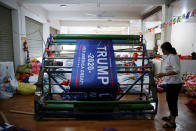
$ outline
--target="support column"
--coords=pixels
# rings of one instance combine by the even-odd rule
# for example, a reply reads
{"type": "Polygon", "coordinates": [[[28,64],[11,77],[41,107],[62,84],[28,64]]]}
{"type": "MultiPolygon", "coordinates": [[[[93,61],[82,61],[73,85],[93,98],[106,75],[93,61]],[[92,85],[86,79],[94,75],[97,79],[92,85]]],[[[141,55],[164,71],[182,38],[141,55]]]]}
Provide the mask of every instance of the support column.
{"type": "MultiPolygon", "coordinates": [[[[168,10],[168,8],[165,4],[163,5],[162,6],[162,19],[161,24],[162,24],[168,20],[168,12],[167,14],[168,10]]],[[[163,42],[167,41],[167,35],[168,31],[167,33],[168,28],[162,28],[161,33],[161,43],[165,43],[163,42]]]]}
{"type": "MultiPolygon", "coordinates": [[[[172,30],[172,26],[169,26],[169,22],[168,24],[167,31],[167,35],[166,40],[170,42],[171,42],[171,38],[172,34],[171,35],[172,30]]],[[[172,17],[173,15],[173,11],[172,7],[168,7],[170,8],[167,8],[167,19],[168,23],[169,21],[172,17]]]]}
{"type": "MultiPolygon", "coordinates": [[[[169,22],[169,21],[172,17],[173,13],[172,12],[172,7],[168,8],[168,6],[164,5],[162,5],[162,22],[161,23],[167,22],[169,22]]],[[[171,42],[171,36],[172,26],[169,26],[169,23],[168,23],[167,28],[162,28],[161,35],[161,43],[166,42],[166,41],[171,42]]]]}
{"type": "Polygon", "coordinates": [[[142,32],[142,21],[140,20],[130,20],[129,23],[129,34],[138,35],[139,35],[140,32],[142,32]]]}
{"type": "MultiPolygon", "coordinates": [[[[49,38],[50,31],[50,27],[48,23],[43,23],[43,38],[42,36],[43,44],[43,53],[45,49],[45,45],[47,41],[48,36],[49,38]]],[[[41,33],[41,35],[42,35],[42,34],[41,33]]]]}
{"type": "Polygon", "coordinates": [[[143,35],[144,33],[144,23],[142,19],[141,21],[141,31],[143,35]]]}
{"type": "Polygon", "coordinates": [[[13,40],[14,56],[14,63],[15,69],[16,69],[18,65],[24,64],[25,56],[25,54],[23,50],[23,40],[22,42],[21,37],[25,37],[25,34],[23,26],[25,26],[24,22],[23,24],[24,19],[22,14],[21,11],[20,7],[17,8],[12,10],[12,22],[13,36],[13,40]]]}
{"type": "MultiPolygon", "coordinates": [[[[20,30],[21,33],[20,40],[23,35],[23,37],[27,37],[26,34],[26,23],[25,16],[24,12],[25,12],[22,6],[19,6],[19,8],[20,14],[19,12],[20,20],[20,25],[21,29],[20,30]]],[[[20,49],[22,49],[21,54],[21,60],[22,64],[25,64],[27,57],[27,51],[26,53],[23,49],[23,44],[24,40],[21,40],[21,44],[20,42],[22,48],[20,49]]]]}
{"type": "Polygon", "coordinates": [[[128,30],[129,28],[128,33],[130,36],[132,31],[133,27],[132,29],[132,24],[133,20],[130,20],[129,23],[129,27],[128,30]]]}

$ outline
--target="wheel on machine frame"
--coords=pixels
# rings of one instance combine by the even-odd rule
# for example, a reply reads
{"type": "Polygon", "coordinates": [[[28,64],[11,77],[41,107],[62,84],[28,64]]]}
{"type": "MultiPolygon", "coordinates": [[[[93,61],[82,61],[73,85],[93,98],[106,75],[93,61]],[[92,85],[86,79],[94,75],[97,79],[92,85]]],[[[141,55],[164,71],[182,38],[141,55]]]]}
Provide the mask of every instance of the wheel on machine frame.
{"type": "Polygon", "coordinates": [[[151,114],[150,118],[152,119],[150,120],[154,120],[155,118],[155,114],[151,114]]]}
{"type": "Polygon", "coordinates": [[[34,113],[34,119],[39,121],[40,120],[44,117],[43,116],[40,112],[41,111],[40,108],[39,104],[35,101],[34,102],[34,111],[35,115],[34,113]]]}

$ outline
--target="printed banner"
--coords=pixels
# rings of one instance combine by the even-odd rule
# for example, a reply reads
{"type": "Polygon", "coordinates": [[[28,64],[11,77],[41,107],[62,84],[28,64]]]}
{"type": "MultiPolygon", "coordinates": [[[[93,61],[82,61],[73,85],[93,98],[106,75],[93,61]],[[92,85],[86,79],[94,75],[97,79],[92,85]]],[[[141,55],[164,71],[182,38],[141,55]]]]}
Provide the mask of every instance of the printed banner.
{"type": "Polygon", "coordinates": [[[71,79],[70,88],[71,91],[97,91],[97,90],[101,92],[110,91],[117,91],[117,75],[115,65],[115,60],[113,46],[112,40],[88,40],[84,39],[86,40],[77,40],[75,52],[74,56],[74,60],[71,79]]]}

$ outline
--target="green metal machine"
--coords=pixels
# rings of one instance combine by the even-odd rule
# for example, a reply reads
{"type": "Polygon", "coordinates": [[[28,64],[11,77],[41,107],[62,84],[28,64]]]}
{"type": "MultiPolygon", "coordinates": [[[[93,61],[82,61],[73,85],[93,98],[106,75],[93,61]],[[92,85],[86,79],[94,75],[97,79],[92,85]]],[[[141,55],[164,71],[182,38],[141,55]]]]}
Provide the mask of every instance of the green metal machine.
{"type": "MultiPolygon", "coordinates": [[[[114,116],[144,114],[151,114],[152,120],[157,112],[158,99],[157,95],[156,88],[153,77],[153,70],[151,62],[147,52],[145,44],[143,42],[143,35],[104,35],[82,34],[61,34],[54,36],[50,36],[45,46],[46,48],[43,57],[42,64],[39,75],[39,79],[37,85],[37,89],[34,97],[35,111],[35,116],[37,120],[44,117],[66,117],[89,116],[114,116]],[[119,83],[119,88],[121,91],[116,92],[114,99],[87,99],[89,98],[81,99],[75,99],[75,97],[79,95],[81,98],[86,94],[88,97],[88,92],[72,92],[66,89],[64,85],[54,78],[61,74],[71,74],[73,66],[67,66],[55,64],[56,60],[61,59],[75,59],[70,55],[74,54],[74,50],[64,49],[60,51],[51,49],[52,46],[75,45],[78,39],[108,39],[113,41],[113,47],[123,47],[121,48],[114,48],[114,53],[118,53],[125,52],[131,54],[137,52],[142,54],[138,57],[128,57],[124,58],[115,56],[115,62],[130,61],[136,59],[140,60],[141,66],[134,67],[130,66],[115,66],[120,69],[116,71],[118,76],[118,74],[124,75],[122,74],[137,74],[137,77],[134,82],[130,83],[119,83]],[[52,92],[54,85],[59,86],[63,91],[60,93],[56,93],[52,92]],[[136,93],[129,92],[136,86],[140,87],[140,91],[136,93]],[[148,76],[148,82],[144,81],[144,76],[148,76]],[[70,99],[63,99],[62,95],[63,96],[68,96],[70,99]],[[144,86],[148,86],[148,90],[144,91],[144,86]],[[49,59],[53,64],[48,65],[49,59]],[[50,56],[50,52],[53,52],[54,56],[50,56]],[[128,87],[122,91],[121,89],[122,87],[128,87]],[[62,51],[66,52],[63,56],[61,53],[62,51]],[[45,82],[45,77],[47,74],[47,82],[45,82]],[[68,69],[61,71],[56,69],[68,69]],[[58,55],[55,54],[55,51],[58,52],[58,55]],[[58,98],[54,97],[58,96],[58,98]]],[[[69,83],[65,86],[69,88],[69,83]]]]}

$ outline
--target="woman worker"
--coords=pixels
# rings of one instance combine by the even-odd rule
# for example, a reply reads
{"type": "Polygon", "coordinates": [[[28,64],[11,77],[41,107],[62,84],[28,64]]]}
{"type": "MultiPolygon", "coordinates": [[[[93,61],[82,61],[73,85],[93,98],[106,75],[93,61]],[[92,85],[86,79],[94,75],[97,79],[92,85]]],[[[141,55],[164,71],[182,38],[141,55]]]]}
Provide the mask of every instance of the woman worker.
{"type": "Polygon", "coordinates": [[[160,73],[155,76],[160,77],[158,78],[163,77],[166,83],[167,83],[166,92],[166,98],[168,105],[170,113],[170,115],[168,116],[162,117],[162,120],[167,121],[163,126],[165,128],[175,128],[176,126],[175,120],[178,115],[178,96],[182,86],[182,83],[180,75],[180,60],[178,56],[177,55],[176,51],[169,42],[166,42],[162,44],[161,47],[163,54],[162,59],[163,57],[163,72],[160,73]]]}

